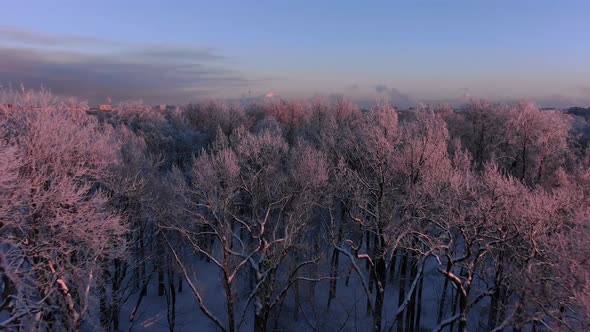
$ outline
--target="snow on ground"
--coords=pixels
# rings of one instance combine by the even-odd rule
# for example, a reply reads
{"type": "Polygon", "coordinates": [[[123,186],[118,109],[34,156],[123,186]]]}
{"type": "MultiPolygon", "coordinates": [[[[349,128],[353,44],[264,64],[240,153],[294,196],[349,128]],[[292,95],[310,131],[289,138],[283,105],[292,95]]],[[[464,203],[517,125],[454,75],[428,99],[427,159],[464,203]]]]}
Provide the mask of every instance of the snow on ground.
{"type": "MultiPolygon", "coordinates": [[[[277,322],[270,320],[268,330],[291,331],[309,331],[315,329],[319,331],[369,331],[372,326],[372,317],[367,314],[365,293],[356,272],[352,269],[349,286],[344,283],[350,266],[348,258],[341,256],[337,295],[332,301],[329,309],[327,305],[329,286],[329,281],[311,282],[303,281],[299,282],[300,300],[299,309],[295,304],[295,288],[290,290],[283,305],[274,310],[279,311],[282,319],[277,322]]],[[[165,296],[157,297],[157,281],[154,277],[149,285],[148,294],[143,300],[134,322],[129,322],[129,315],[136,301],[137,295],[129,299],[121,311],[121,331],[169,331],[167,320],[167,305],[165,296]]],[[[225,294],[222,284],[220,271],[214,264],[195,258],[189,268],[194,276],[193,281],[202,293],[204,301],[210,309],[222,322],[226,322],[225,301],[225,294]]],[[[196,299],[184,281],[183,292],[177,294],[177,311],[175,331],[215,331],[220,330],[200,311],[196,299]]],[[[437,304],[443,285],[443,280],[435,269],[434,261],[430,260],[425,269],[425,279],[423,295],[421,331],[431,331],[436,325],[437,304]]],[[[398,283],[387,283],[383,323],[384,330],[389,330],[394,320],[394,313],[397,309],[398,297],[398,283]]],[[[471,311],[469,331],[485,331],[484,327],[476,322],[486,323],[487,319],[486,303],[482,302],[471,311]]],[[[242,315],[243,306],[247,299],[247,279],[243,276],[237,289],[236,321],[239,322],[242,315]]],[[[245,316],[245,321],[240,330],[249,331],[253,329],[253,313],[251,305],[245,316]]],[[[329,275],[329,261],[324,257],[315,275],[329,275]]],[[[444,317],[451,316],[449,307],[444,317]]]]}

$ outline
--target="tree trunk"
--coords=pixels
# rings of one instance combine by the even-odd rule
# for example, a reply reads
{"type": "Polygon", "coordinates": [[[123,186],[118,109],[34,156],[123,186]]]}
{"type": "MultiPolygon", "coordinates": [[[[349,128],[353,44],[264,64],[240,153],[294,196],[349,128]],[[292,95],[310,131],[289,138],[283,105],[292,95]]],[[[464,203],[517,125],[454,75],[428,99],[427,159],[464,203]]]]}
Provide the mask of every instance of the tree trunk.
{"type": "Polygon", "coordinates": [[[231,290],[231,286],[232,285],[227,282],[225,284],[227,296],[227,309],[228,319],[229,331],[231,332],[235,332],[234,311],[233,307],[234,303],[233,294],[231,290]]]}
{"type": "MultiPolygon", "coordinates": [[[[445,277],[444,279],[445,279],[440,303],[439,304],[437,320],[437,324],[440,324],[444,315],[447,292],[449,281],[449,279],[445,277]]],[[[452,266],[450,259],[447,263],[446,271],[448,274],[451,270],[452,266]]]]}
{"type": "Polygon", "coordinates": [[[139,231],[140,256],[140,263],[141,269],[140,273],[141,279],[141,294],[145,296],[147,294],[146,269],[146,261],[145,246],[144,231],[144,227],[140,222],[139,231]]]}
{"type": "Polygon", "coordinates": [[[375,273],[375,267],[371,266],[370,265],[369,272],[369,289],[370,293],[367,297],[366,308],[366,315],[368,316],[372,315],[371,308],[372,307],[371,302],[371,296],[373,293],[374,285],[375,273]]]}
{"type": "MultiPolygon", "coordinates": [[[[415,328],[417,331],[421,331],[421,321],[422,303],[423,291],[424,279],[424,275],[422,274],[419,281],[417,299],[416,313],[415,328]]],[[[424,266],[426,263],[426,259],[424,259],[422,263],[422,271],[424,270],[424,266]]]]}
{"type": "MultiPolygon", "coordinates": [[[[415,309],[416,295],[415,290],[411,295],[406,311],[406,324],[408,332],[413,332],[414,330],[415,309]]],[[[408,262],[410,265],[410,276],[408,279],[409,283],[416,278],[417,274],[417,262],[416,257],[411,251],[407,253],[409,257],[408,262]]]]}
{"type": "Polygon", "coordinates": [[[348,287],[349,286],[351,274],[352,274],[353,267],[352,263],[351,265],[350,263],[346,274],[345,285],[346,286],[348,287]]]}
{"type": "MultiPolygon", "coordinates": [[[[371,252],[370,241],[370,232],[368,231],[365,232],[366,238],[366,245],[365,243],[366,248],[366,252],[369,253],[371,252]]],[[[370,264],[368,260],[366,260],[365,263],[365,267],[368,271],[370,268],[370,264]]]]}
{"type": "Polygon", "coordinates": [[[169,332],[173,332],[175,328],[176,314],[176,295],[174,281],[174,273],[171,267],[168,263],[168,276],[170,300],[170,304],[168,314],[169,332]]]}
{"type": "Polygon", "coordinates": [[[334,248],[331,260],[330,282],[327,307],[329,308],[332,300],[336,295],[337,285],[337,280],[336,278],[338,270],[339,260],[339,252],[336,248],[335,250],[334,248]]]}
{"type": "MultiPolygon", "coordinates": [[[[156,259],[156,264],[155,269],[158,274],[158,289],[157,294],[159,297],[164,295],[166,287],[164,281],[164,255],[159,255],[156,259]]],[[[156,239],[157,247],[157,253],[163,253],[164,249],[162,243],[161,234],[158,234],[156,239]]],[[[167,266],[166,267],[168,271],[171,269],[170,262],[166,262],[167,266]]]]}
{"type": "Polygon", "coordinates": [[[254,327],[254,331],[257,332],[266,332],[267,318],[262,315],[255,314],[254,327]]]}
{"type": "Polygon", "coordinates": [[[165,290],[164,277],[164,273],[163,268],[160,262],[156,268],[158,272],[158,292],[157,294],[159,297],[164,295],[165,290]]]}
{"type": "Polygon", "coordinates": [[[229,269],[228,265],[228,252],[224,250],[223,255],[224,268],[223,272],[224,278],[224,285],[226,296],[226,307],[228,318],[228,326],[230,332],[235,332],[234,303],[234,299],[232,287],[229,277],[228,273],[229,269]]]}
{"type": "Polygon", "coordinates": [[[183,279],[181,275],[182,274],[178,274],[178,293],[182,293],[183,291],[183,279]]]}
{"type": "MultiPolygon", "coordinates": [[[[257,274],[255,283],[260,285],[254,297],[254,332],[265,332],[266,330],[271,307],[270,306],[270,297],[272,296],[271,281],[274,277],[274,273],[270,270],[263,282],[257,274]]],[[[263,279],[265,277],[259,276],[263,279]]]]}
{"type": "Polygon", "coordinates": [[[503,270],[503,265],[501,261],[501,255],[496,272],[495,279],[495,286],[494,293],[492,294],[490,307],[488,319],[488,323],[487,330],[493,330],[497,324],[498,312],[498,307],[500,299],[500,292],[501,284],[500,286],[503,270]]]}
{"type": "Polygon", "coordinates": [[[382,319],[384,302],[385,292],[385,287],[387,279],[386,276],[386,263],[385,258],[383,254],[379,254],[376,264],[375,282],[376,290],[375,304],[374,321],[374,328],[375,332],[380,332],[382,327],[382,319]]]}
{"type": "MultiPolygon", "coordinates": [[[[452,289],[452,316],[455,316],[459,305],[458,300],[459,302],[459,292],[453,288],[452,289]]],[[[455,321],[454,321],[450,324],[450,328],[449,331],[454,331],[455,321]]]]}
{"type": "MultiPolygon", "coordinates": [[[[398,307],[402,305],[405,297],[406,272],[408,258],[405,250],[401,251],[400,273],[399,282],[398,303],[398,307]]],[[[397,323],[397,328],[398,332],[404,332],[404,323],[403,314],[396,317],[397,323]]]]}
{"type": "MultiPolygon", "coordinates": [[[[339,256],[340,252],[336,249],[333,249],[331,261],[330,284],[329,288],[328,303],[327,305],[329,309],[332,299],[336,296],[337,286],[337,277],[339,266],[339,256]]],[[[343,228],[342,228],[344,216],[346,212],[344,204],[339,201],[340,209],[340,215],[339,217],[340,223],[337,241],[339,244],[342,240],[343,234],[343,228]]]]}
{"type": "Polygon", "coordinates": [[[120,289],[121,282],[123,281],[126,269],[125,262],[120,261],[119,259],[115,259],[114,276],[111,283],[112,299],[111,312],[113,327],[113,331],[119,331],[120,305],[121,298],[120,289]]]}
{"type": "Polygon", "coordinates": [[[390,270],[389,268],[390,277],[389,282],[393,284],[395,281],[395,276],[397,260],[398,253],[399,249],[392,254],[392,257],[390,263],[390,270]]]}
{"type": "Polygon", "coordinates": [[[462,292],[458,292],[459,296],[459,308],[460,312],[459,323],[459,332],[467,332],[467,297],[463,295],[463,293],[462,292]]]}

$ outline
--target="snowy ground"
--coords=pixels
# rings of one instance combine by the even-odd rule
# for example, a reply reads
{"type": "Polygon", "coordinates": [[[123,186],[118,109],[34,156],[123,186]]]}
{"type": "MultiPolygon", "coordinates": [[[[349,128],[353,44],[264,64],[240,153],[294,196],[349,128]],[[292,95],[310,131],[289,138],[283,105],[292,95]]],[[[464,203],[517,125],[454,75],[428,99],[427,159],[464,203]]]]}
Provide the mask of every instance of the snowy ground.
{"type": "MultiPolygon", "coordinates": [[[[298,310],[295,304],[295,293],[293,288],[289,293],[283,306],[276,309],[280,311],[281,321],[277,322],[270,320],[268,330],[289,331],[366,331],[371,330],[372,318],[366,314],[366,296],[356,272],[352,271],[349,285],[345,286],[345,278],[350,266],[348,258],[341,256],[340,267],[337,295],[328,309],[327,305],[329,281],[314,282],[300,282],[300,305],[298,310]]],[[[134,322],[130,323],[128,318],[137,297],[131,297],[122,310],[121,324],[123,331],[168,331],[166,298],[157,296],[156,280],[152,280],[148,292],[141,305],[134,322]]],[[[226,322],[225,305],[225,295],[219,270],[212,264],[196,259],[191,266],[191,273],[196,273],[195,283],[202,293],[205,302],[212,312],[218,316],[222,322],[226,322]]],[[[183,292],[177,295],[177,311],[175,331],[214,331],[219,330],[199,309],[196,299],[185,283],[183,292]]],[[[422,318],[420,331],[430,331],[436,326],[437,304],[442,288],[442,279],[432,264],[427,264],[425,271],[425,279],[423,295],[422,318]]],[[[398,285],[387,283],[383,327],[386,332],[392,326],[398,301],[397,293],[398,285]]],[[[471,310],[469,331],[485,331],[484,325],[487,320],[486,302],[482,303],[471,310]]],[[[247,293],[237,291],[236,321],[239,322],[242,315],[243,306],[247,299],[247,293]]],[[[250,305],[240,330],[252,331],[253,311],[250,305]]],[[[329,275],[329,265],[325,257],[321,265],[324,269],[317,271],[316,275],[329,275]]],[[[448,311],[444,317],[452,315],[448,311]]],[[[241,280],[245,285],[247,280],[241,280]]]]}

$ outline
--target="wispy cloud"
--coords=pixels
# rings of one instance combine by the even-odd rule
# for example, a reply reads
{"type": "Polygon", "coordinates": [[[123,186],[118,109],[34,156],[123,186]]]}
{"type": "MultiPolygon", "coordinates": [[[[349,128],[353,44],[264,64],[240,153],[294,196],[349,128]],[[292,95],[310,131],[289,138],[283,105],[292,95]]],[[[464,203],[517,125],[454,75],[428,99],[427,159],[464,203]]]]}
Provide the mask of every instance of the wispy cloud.
{"type": "Polygon", "coordinates": [[[204,95],[238,94],[236,90],[242,90],[247,86],[256,85],[260,80],[246,77],[232,68],[232,60],[228,57],[212,50],[204,48],[176,47],[152,45],[129,45],[118,42],[78,36],[61,36],[0,27],[0,84],[23,84],[29,88],[46,87],[56,94],[79,96],[93,102],[104,100],[109,97],[115,100],[128,99],[142,99],[148,102],[176,102],[183,103],[204,95]],[[82,45],[107,50],[91,53],[67,47],[67,46],[82,45]]]}
{"type": "Polygon", "coordinates": [[[37,32],[11,27],[0,27],[0,41],[7,41],[31,45],[50,46],[77,45],[91,45],[114,46],[125,46],[123,43],[119,42],[90,37],[71,35],[60,35],[41,32],[37,32]]]}

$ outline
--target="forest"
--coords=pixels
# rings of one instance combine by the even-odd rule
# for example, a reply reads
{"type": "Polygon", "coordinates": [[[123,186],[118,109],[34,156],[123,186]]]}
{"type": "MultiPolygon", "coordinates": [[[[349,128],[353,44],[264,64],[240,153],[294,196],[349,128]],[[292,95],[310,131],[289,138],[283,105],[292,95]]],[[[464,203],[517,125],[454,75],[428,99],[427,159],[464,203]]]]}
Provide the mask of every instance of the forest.
{"type": "Polygon", "coordinates": [[[164,110],[133,101],[113,105],[112,111],[90,108],[87,103],[41,91],[4,89],[0,91],[0,330],[13,331],[417,331],[587,331],[590,324],[590,110],[542,110],[531,102],[495,103],[475,99],[460,107],[422,104],[411,110],[398,110],[386,101],[376,101],[370,109],[361,109],[345,97],[298,100],[268,99],[240,105],[214,99],[164,110]]]}

